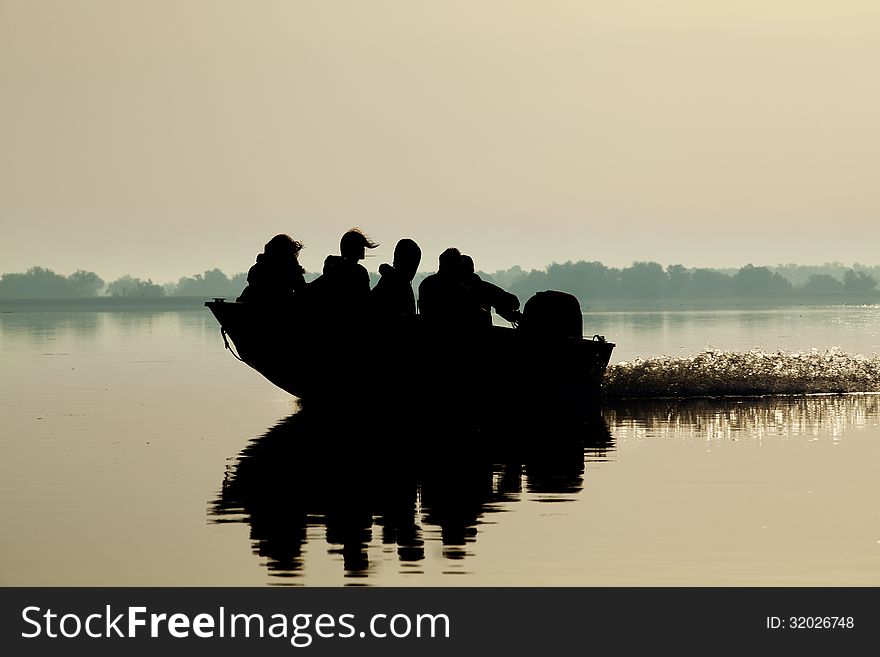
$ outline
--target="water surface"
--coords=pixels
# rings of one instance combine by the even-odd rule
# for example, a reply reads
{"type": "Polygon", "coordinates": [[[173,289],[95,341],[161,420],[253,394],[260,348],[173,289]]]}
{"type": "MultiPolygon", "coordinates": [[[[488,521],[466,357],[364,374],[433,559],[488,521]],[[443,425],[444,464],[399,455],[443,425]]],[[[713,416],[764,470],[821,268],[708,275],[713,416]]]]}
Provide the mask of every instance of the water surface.
{"type": "MultiPolygon", "coordinates": [[[[0,314],[0,414],[0,584],[7,585],[600,585],[880,585],[880,397],[874,394],[713,399],[615,401],[575,426],[549,421],[548,428],[496,431],[449,427],[429,417],[402,430],[365,419],[356,435],[341,436],[332,419],[301,412],[295,401],[225,353],[215,323],[207,311],[83,312],[32,309],[0,314]]],[[[876,356],[880,307],[819,307],[752,311],[615,312],[587,314],[587,329],[617,342],[614,363],[661,356],[687,357],[712,348],[723,352],[824,350],[835,347],[848,355],[876,356]]],[[[369,396],[370,370],[361,375],[369,396]]]]}

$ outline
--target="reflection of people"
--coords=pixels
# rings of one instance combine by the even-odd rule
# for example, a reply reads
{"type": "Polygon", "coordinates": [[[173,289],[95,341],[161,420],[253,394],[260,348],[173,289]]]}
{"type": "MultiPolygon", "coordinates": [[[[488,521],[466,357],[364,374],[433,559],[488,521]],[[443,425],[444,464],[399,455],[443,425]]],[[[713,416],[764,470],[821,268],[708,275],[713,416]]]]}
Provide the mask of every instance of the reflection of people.
{"type": "Polygon", "coordinates": [[[491,311],[493,307],[501,318],[513,323],[518,322],[521,316],[519,312],[520,303],[518,298],[513,294],[492,283],[485,281],[476,273],[473,259],[468,255],[462,255],[462,271],[463,283],[469,291],[474,302],[491,318],[491,311]]]}
{"type": "Polygon", "coordinates": [[[298,255],[304,245],[285,234],[280,234],[273,237],[264,247],[264,251],[256,257],[256,262],[248,271],[248,284],[237,300],[242,302],[259,303],[276,303],[290,300],[295,292],[301,292],[305,287],[304,269],[298,263],[298,255]]]}
{"type": "Polygon", "coordinates": [[[419,298],[418,305],[420,314],[431,320],[448,324],[473,324],[476,314],[476,305],[462,282],[462,257],[459,250],[451,247],[440,254],[438,272],[425,278],[419,286],[419,298]]]}
{"type": "Polygon", "coordinates": [[[335,315],[344,314],[362,314],[368,301],[370,292],[370,280],[368,272],[358,261],[365,259],[365,250],[375,248],[379,245],[373,242],[356,228],[345,233],[340,240],[340,256],[330,255],[325,259],[322,275],[309,285],[314,300],[325,314],[335,315]]]}
{"type": "MultiPolygon", "coordinates": [[[[426,427],[428,433],[417,440],[412,437],[412,419],[375,413],[374,407],[338,408],[306,408],[280,422],[244,447],[232,469],[225,469],[219,493],[209,507],[213,522],[248,522],[253,551],[265,558],[269,575],[287,577],[305,574],[309,555],[319,554],[320,534],[311,530],[324,524],[327,547],[347,577],[374,577],[370,557],[381,559],[382,577],[387,577],[387,550],[395,545],[400,562],[417,562],[426,559],[425,541],[442,542],[444,558],[459,559],[468,556],[467,544],[476,540],[485,515],[505,504],[507,508],[521,498],[522,489],[568,501],[583,489],[585,445],[599,458],[612,444],[611,434],[599,411],[592,408],[587,417],[570,418],[542,415],[523,422],[519,416],[474,429],[455,421],[453,433],[439,426],[426,427]],[[431,451],[417,448],[426,438],[428,446],[445,442],[460,454],[454,460],[425,458],[431,451]],[[366,413],[372,425],[381,428],[383,440],[367,444],[357,438],[366,413]],[[326,441],[328,428],[353,440],[326,441]],[[535,436],[553,436],[536,450],[521,448],[535,445],[535,436]],[[381,547],[371,528],[381,526],[381,547]],[[472,450],[476,443],[492,449],[472,450]]],[[[321,577],[327,564],[315,563],[321,569],[311,577],[321,577]]]]}
{"type": "Polygon", "coordinates": [[[393,265],[382,264],[379,269],[381,278],[371,292],[371,303],[374,311],[378,316],[389,317],[405,315],[415,315],[416,311],[415,298],[412,287],[412,282],[421,259],[421,251],[417,244],[411,239],[401,239],[395,247],[393,265]]]}

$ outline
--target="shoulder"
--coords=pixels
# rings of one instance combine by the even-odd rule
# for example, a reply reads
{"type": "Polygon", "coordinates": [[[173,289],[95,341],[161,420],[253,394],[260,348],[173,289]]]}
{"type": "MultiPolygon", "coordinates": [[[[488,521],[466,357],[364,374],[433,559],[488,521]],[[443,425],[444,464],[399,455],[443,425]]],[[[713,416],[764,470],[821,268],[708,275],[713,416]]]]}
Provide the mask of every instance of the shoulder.
{"type": "Polygon", "coordinates": [[[431,274],[423,279],[419,286],[419,290],[423,287],[430,287],[437,284],[437,274],[431,274]]]}

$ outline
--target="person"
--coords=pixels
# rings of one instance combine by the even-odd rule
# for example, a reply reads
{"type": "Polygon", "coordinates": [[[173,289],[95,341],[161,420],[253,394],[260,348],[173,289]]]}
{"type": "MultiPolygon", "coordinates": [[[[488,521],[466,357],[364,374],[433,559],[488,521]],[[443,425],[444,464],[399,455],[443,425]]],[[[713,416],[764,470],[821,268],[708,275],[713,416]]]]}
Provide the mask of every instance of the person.
{"type": "Polygon", "coordinates": [[[416,303],[412,283],[421,260],[421,250],[413,239],[404,238],[399,241],[395,247],[392,266],[384,263],[379,267],[380,279],[371,292],[371,304],[373,311],[377,316],[385,318],[400,316],[410,316],[416,314],[416,303]]]}
{"type": "Polygon", "coordinates": [[[438,272],[426,277],[419,286],[419,299],[418,303],[419,313],[431,321],[450,325],[471,326],[478,324],[478,308],[462,280],[462,257],[458,248],[450,247],[440,254],[438,272]]]}
{"type": "Polygon", "coordinates": [[[366,257],[366,249],[374,249],[379,245],[372,241],[357,228],[353,228],[344,234],[340,241],[340,255],[330,255],[325,259],[322,274],[309,285],[313,306],[326,315],[352,314],[357,315],[364,313],[370,296],[370,278],[366,268],[359,263],[366,257]]]}
{"type": "Polygon", "coordinates": [[[250,268],[247,278],[248,284],[236,301],[249,303],[274,304],[292,300],[294,294],[301,293],[306,287],[303,268],[298,261],[298,255],[304,245],[285,234],[278,234],[265,244],[263,252],[257,256],[255,264],[250,268]]]}
{"type": "Polygon", "coordinates": [[[463,284],[469,291],[476,305],[486,313],[491,324],[491,312],[493,308],[504,319],[515,324],[521,319],[520,306],[520,301],[515,295],[492,283],[484,280],[476,273],[473,259],[468,255],[462,255],[462,272],[463,284]]]}

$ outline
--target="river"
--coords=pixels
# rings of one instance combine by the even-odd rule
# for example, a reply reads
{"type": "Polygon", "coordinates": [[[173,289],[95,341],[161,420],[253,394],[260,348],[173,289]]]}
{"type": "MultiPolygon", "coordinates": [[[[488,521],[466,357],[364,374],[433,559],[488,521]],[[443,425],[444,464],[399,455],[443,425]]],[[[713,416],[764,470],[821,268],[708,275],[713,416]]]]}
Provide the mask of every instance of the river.
{"type": "MultiPolygon", "coordinates": [[[[226,353],[217,326],[205,309],[97,311],[47,305],[0,311],[0,585],[479,585],[763,585],[880,586],[880,306],[827,306],[757,309],[587,312],[584,331],[617,343],[608,377],[618,393],[582,423],[491,437],[480,450],[472,450],[468,432],[439,441],[429,418],[409,428],[406,438],[390,444],[382,427],[364,418],[356,435],[339,436],[332,417],[305,412],[295,400],[226,353]],[[743,382],[768,381],[785,395],[728,396],[711,381],[729,380],[733,361],[743,382]]],[[[365,395],[375,394],[368,366],[363,373],[365,395]]]]}

